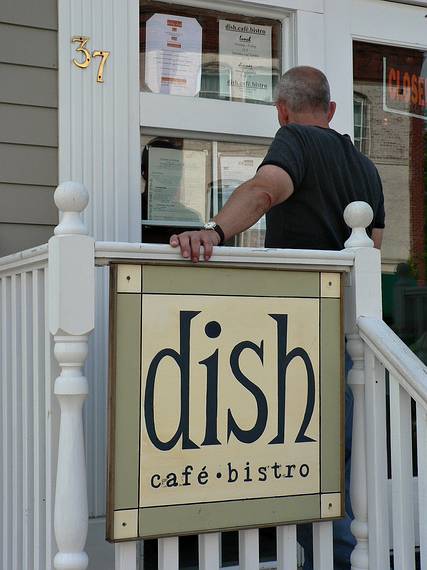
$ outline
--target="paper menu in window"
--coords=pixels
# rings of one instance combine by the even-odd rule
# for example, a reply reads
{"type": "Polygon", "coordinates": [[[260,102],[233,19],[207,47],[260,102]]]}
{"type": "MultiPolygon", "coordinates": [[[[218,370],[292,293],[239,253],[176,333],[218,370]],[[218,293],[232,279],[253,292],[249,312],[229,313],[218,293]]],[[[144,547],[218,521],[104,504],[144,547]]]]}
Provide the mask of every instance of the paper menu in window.
{"type": "Polygon", "coordinates": [[[148,219],[154,221],[164,221],[169,225],[175,222],[181,223],[186,222],[190,224],[196,223],[201,225],[205,221],[206,213],[206,151],[170,149],[154,147],[149,149],[148,182],[148,219]]]}
{"type": "Polygon", "coordinates": [[[264,157],[240,156],[220,154],[220,171],[222,180],[237,180],[241,182],[245,182],[254,176],[264,157]]]}
{"type": "Polygon", "coordinates": [[[223,20],[219,20],[219,62],[221,67],[229,70],[229,76],[223,74],[220,78],[220,96],[257,101],[271,102],[272,98],[272,27],[268,26],[223,20]]]}
{"type": "MultiPolygon", "coordinates": [[[[223,206],[237,186],[254,177],[264,157],[256,156],[242,156],[219,154],[220,164],[220,171],[222,196],[221,197],[221,205],[223,206]]],[[[265,227],[265,218],[264,216],[256,223],[257,227],[265,227]]]]}
{"type": "Polygon", "coordinates": [[[154,14],[146,23],[145,81],[152,92],[188,96],[194,96],[199,93],[201,80],[202,34],[202,28],[195,18],[164,14],[154,14]]]}

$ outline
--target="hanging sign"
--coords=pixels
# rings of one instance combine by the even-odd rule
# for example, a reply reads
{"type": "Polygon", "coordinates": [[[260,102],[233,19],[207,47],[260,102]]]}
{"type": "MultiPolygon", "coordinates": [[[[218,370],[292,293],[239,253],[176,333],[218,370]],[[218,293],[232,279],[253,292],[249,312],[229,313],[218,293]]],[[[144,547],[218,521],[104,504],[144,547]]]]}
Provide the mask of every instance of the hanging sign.
{"type": "Polygon", "coordinates": [[[195,96],[200,92],[201,74],[202,38],[202,28],[195,18],[162,14],[155,14],[146,22],[145,81],[152,92],[176,95],[195,96]]]}
{"type": "Polygon", "coordinates": [[[114,541],[336,518],[343,515],[342,458],[342,405],[343,383],[341,376],[342,339],[340,274],[231,267],[162,266],[163,265],[114,265],[112,275],[111,332],[108,538],[114,541]]]}
{"type": "Polygon", "coordinates": [[[219,20],[219,59],[220,67],[229,73],[222,73],[220,77],[220,96],[250,101],[272,102],[272,27],[268,26],[223,20],[219,20]]]}
{"type": "Polygon", "coordinates": [[[427,78],[423,75],[419,65],[405,64],[400,58],[395,63],[387,58],[383,57],[383,111],[412,117],[427,120],[427,78]]]}

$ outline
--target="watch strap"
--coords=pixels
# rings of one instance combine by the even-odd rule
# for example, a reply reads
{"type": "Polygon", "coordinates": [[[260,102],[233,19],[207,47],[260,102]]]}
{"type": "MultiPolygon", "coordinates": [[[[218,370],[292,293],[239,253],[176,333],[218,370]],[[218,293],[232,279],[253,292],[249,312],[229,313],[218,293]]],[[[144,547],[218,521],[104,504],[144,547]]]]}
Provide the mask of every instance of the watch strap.
{"type": "Polygon", "coordinates": [[[223,244],[225,240],[225,236],[223,231],[221,227],[217,224],[216,224],[214,228],[213,227],[214,231],[216,231],[220,238],[220,242],[218,244],[219,246],[223,245],[223,244]]]}
{"type": "Polygon", "coordinates": [[[220,238],[220,242],[218,244],[219,246],[223,244],[225,240],[225,236],[223,231],[221,227],[215,222],[213,220],[211,221],[210,221],[201,228],[201,229],[210,231],[214,231],[218,234],[220,238]]]}

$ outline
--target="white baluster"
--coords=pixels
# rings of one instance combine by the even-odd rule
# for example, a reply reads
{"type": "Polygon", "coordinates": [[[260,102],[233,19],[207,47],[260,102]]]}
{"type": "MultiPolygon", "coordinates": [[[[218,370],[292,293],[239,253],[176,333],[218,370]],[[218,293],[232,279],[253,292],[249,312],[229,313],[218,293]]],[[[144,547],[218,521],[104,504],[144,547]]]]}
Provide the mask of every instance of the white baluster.
{"type": "Polygon", "coordinates": [[[169,537],[165,538],[158,539],[158,570],[178,570],[179,566],[179,541],[178,537],[169,537]]]}
{"type": "Polygon", "coordinates": [[[137,570],[138,565],[137,554],[137,542],[133,541],[133,542],[120,542],[115,544],[115,570],[137,570]]]}
{"type": "Polygon", "coordinates": [[[88,202],[88,193],[82,185],[70,181],[59,186],[55,192],[55,203],[63,213],[61,222],[55,230],[55,235],[49,242],[49,328],[54,337],[54,353],[60,367],[60,376],[56,379],[54,391],[58,398],[61,412],[54,514],[54,530],[59,551],[54,558],[54,567],[58,570],[85,570],[88,565],[88,556],[84,550],[88,526],[88,508],[82,414],[82,407],[88,392],[88,383],[83,374],[83,367],[88,351],[88,335],[94,327],[94,240],[85,235],[86,231],[80,216],[88,202]]]}
{"type": "Polygon", "coordinates": [[[328,521],[313,523],[313,565],[315,570],[333,570],[333,529],[332,522],[328,521]]]}
{"type": "Polygon", "coordinates": [[[202,534],[199,534],[198,538],[199,550],[199,566],[200,570],[218,570],[221,566],[221,537],[220,533],[206,533],[202,534]]]}
{"type": "Polygon", "coordinates": [[[346,306],[345,313],[347,340],[347,349],[353,361],[353,367],[349,374],[348,382],[352,389],[354,397],[352,454],[351,477],[351,500],[355,518],[350,528],[357,541],[356,546],[351,556],[351,566],[353,570],[369,570],[369,542],[367,476],[366,445],[365,379],[364,358],[364,345],[358,334],[357,327],[357,319],[361,316],[381,317],[380,256],[378,250],[374,250],[372,240],[367,236],[365,228],[372,222],[373,214],[371,207],[365,202],[353,202],[347,206],[344,212],[344,219],[353,232],[345,244],[346,249],[353,249],[355,257],[346,292],[346,306]]]}
{"type": "Polygon", "coordinates": [[[259,533],[257,528],[254,529],[240,530],[239,533],[239,566],[240,570],[259,570],[259,533]]]}
{"type": "Polygon", "coordinates": [[[55,344],[54,353],[61,369],[61,374],[55,382],[55,391],[61,407],[61,416],[54,521],[56,538],[59,550],[54,560],[55,569],[85,569],[88,564],[87,554],[83,551],[87,535],[88,521],[88,512],[86,492],[86,474],[83,437],[83,428],[81,415],[83,403],[88,393],[87,379],[82,375],[82,367],[87,356],[88,336],[63,336],[55,335],[55,344]]]}
{"type": "Polygon", "coordinates": [[[417,421],[417,445],[418,467],[418,507],[420,543],[420,568],[427,568],[427,520],[425,515],[427,511],[427,453],[426,449],[427,439],[427,415],[425,410],[421,405],[417,403],[416,413],[417,421]]]}
{"type": "Polygon", "coordinates": [[[391,373],[389,379],[390,403],[390,428],[391,450],[392,498],[393,554],[395,568],[402,568],[409,570],[415,570],[415,539],[413,502],[412,439],[411,398],[391,373]]]}
{"type": "Polygon", "coordinates": [[[277,526],[277,556],[278,570],[297,570],[297,550],[296,529],[296,525],[277,526]]]}
{"type": "Polygon", "coordinates": [[[376,359],[371,349],[365,343],[364,350],[365,362],[364,366],[365,372],[366,432],[369,436],[366,442],[366,451],[367,463],[370,467],[370,473],[367,479],[369,514],[369,557],[370,567],[376,570],[389,570],[390,564],[388,494],[387,463],[385,371],[383,366],[376,359]]]}
{"type": "Polygon", "coordinates": [[[355,518],[351,525],[351,530],[357,541],[356,546],[351,556],[352,569],[369,569],[368,536],[368,510],[366,464],[366,444],[365,421],[364,348],[363,343],[359,336],[355,334],[347,336],[347,349],[353,361],[353,365],[348,377],[348,382],[352,389],[354,398],[352,448],[351,479],[351,499],[353,511],[355,518]]]}

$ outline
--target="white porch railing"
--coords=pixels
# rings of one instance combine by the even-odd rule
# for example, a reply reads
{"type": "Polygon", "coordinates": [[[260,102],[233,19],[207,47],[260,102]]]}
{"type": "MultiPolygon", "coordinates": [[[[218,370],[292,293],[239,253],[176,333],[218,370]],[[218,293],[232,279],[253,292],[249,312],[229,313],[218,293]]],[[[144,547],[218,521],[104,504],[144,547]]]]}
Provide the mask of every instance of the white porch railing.
{"type": "Polygon", "coordinates": [[[389,568],[388,552],[391,544],[395,569],[427,568],[427,452],[427,368],[382,320],[360,316],[358,325],[365,352],[367,408],[368,416],[367,425],[371,436],[368,440],[368,472],[371,476],[368,488],[370,512],[370,531],[374,539],[370,554],[370,567],[381,569],[389,568]],[[389,459],[391,463],[391,502],[387,492],[387,469],[385,420],[387,402],[389,406],[391,451],[389,459]],[[411,397],[415,404],[416,426],[411,411],[411,397]],[[413,435],[416,440],[416,457],[413,456],[413,435]],[[418,475],[415,487],[413,472],[415,465],[418,475]],[[389,371],[387,391],[384,367],[389,371]]]}
{"type": "MultiPolygon", "coordinates": [[[[67,183],[54,196],[63,216],[50,245],[0,259],[0,352],[2,429],[0,438],[2,463],[1,498],[1,567],[7,570],[84,570],[88,563],[85,547],[88,511],[82,408],[88,389],[93,391],[94,376],[106,370],[105,338],[106,334],[105,283],[95,286],[95,266],[104,266],[112,259],[149,259],[178,260],[178,254],[167,246],[98,242],[87,236],[80,216],[87,202],[86,192],[80,185],[67,183]],[[88,335],[95,326],[95,336],[89,350],[88,383],[82,373],[88,349],[88,335]],[[102,301],[96,314],[95,291],[101,290],[102,301]],[[54,518],[53,505],[54,475],[58,464],[54,518]],[[59,425],[59,406],[52,393],[56,375],[55,390],[62,411],[59,425]],[[53,362],[53,346],[58,365],[53,362]]],[[[425,517],[427,498],[427,369],[381,320],[379,252],[373,249],[363,229],[369,224],[362,207],[347,214],[347,221],[354,231],[343,252],[288,250],[255,250],[240,248],[218,248],[211,263],[232,262],[328,270],[337,269],[347,273],[345,314],[348,349],[355,363],[349,377],[355,398],[352,473],[352,501],[356,518],[352,528],[358,542],[352,557],[352,569],[389,570],[391,552],[396,570],[420,569],[427,570],[427,521],[425,517]],[[411,397],[416,402],[417,478],[413,478],[411,397]],[[391,420],[391,480],[387,480],[387,445],[386,418],[388,406],[391,420]]],[[[260,563],[258,529],[239,532],[239,570],[270,568],[297,570],[298,556],[295,525],[277,527],[277,562],[260,563]]],[[[332,525],[328,522],[313,524],[315,570],[332,570],[332,525]]],[[[218,570],[221,566],[221,534],[213,533],[198,536],[199,570],[218,570]]],[[[101,570],[145,570],[135,542],[115,545],[116,560],[101,570]]],[[[93,421],[88,411],[86,441],[89,452],[89,481],[94,481],[93,466],[102,462],[102,450],[93,459],[94,440],[103,441],[103,416],[93,421]]],[[[158,540],[158,570],[179,570],[179,538],[158,540]]],[[[102,515],[102,501],[98,498],[92,511],[102,515]]]]}
{"type": "Polygon", "coordinates": [[[0,259],[0,375],[1,379],[0,398],[1,421],[0,450],[1,465],[0,538],[1,547],[0,564],[2,569],[20,569],[43,570],[48,568],[56,549],[53,536],[53,493],[57,443],[54,439],[55,425],[58,416],[51,383],[53,368],[52,342],[48,332],[45,308],[48,301],[47,275],[48,249],[46,245],[0,259]]]}

